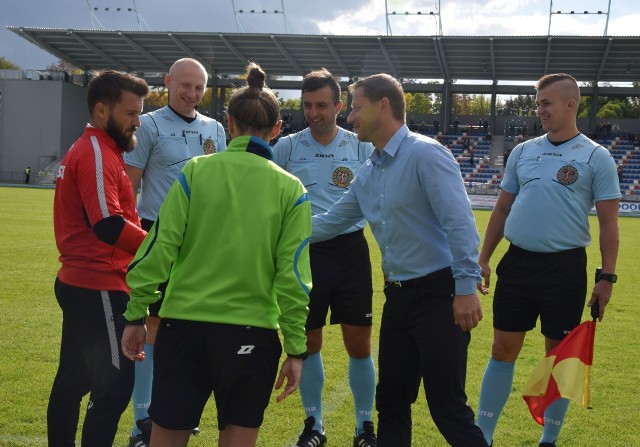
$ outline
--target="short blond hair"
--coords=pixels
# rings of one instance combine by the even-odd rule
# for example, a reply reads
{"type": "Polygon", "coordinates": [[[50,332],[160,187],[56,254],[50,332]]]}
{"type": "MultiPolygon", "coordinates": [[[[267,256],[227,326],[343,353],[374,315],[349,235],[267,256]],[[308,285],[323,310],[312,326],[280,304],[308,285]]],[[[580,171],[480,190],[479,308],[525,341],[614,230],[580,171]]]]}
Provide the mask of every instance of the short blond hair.
{"type": "Polygon", "coordinates": [[[579,87],[577,82],[575,78],[569,74],[563,73],[546,74],[538,80],[535,85],[536,90],[540,90],[545,88],[555,83],[565,81],[570,85],[566,92],[568,96],[576,100],[576,102],[579,102],[581,97],[579,87]]]}

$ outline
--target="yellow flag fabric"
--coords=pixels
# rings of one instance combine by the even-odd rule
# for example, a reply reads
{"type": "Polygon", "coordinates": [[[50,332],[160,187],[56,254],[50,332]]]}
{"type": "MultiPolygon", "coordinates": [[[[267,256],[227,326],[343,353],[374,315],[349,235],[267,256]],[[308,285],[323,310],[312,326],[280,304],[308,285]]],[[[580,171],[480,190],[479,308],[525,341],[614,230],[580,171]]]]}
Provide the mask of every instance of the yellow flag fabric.
{"type": "Polygon", "coordinates": [[[544,411],[553,401],[561,397],[575,401],[585,407],[590,407],[590,373],[593,360],[593,354],[595,334],[595,322],[587,321],[578,326],[538,364],[530,376],[523,393],[523,397],[533,417],[539,424],[544,425],[544,411]]]}

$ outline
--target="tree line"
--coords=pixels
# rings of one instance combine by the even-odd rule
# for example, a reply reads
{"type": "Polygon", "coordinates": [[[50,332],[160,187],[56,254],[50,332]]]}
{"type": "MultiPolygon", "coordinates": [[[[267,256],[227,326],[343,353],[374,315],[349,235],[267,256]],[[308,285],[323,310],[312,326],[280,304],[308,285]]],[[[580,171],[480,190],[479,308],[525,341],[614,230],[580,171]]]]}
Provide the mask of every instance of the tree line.
{"type": "MultiPolygon", "coordinates": [[[[635,119],[640,118],[640,97],[600,96],[597,101],[597,110],[596,117],[600,119],[635,119]]],[[[452,94],[452,115],[457,116],[471,115],[482,116],[490,116],[491,110],[491,95],[473,94],[452,94]]],[[[536,116],[535,95],[519,95],[505,98],[498,97],[496,103],[496,114],[502,116],[536,116]]],[[[440,94],[432,93],[414,93],[406,92],[405,96],[407,114],[439,114],[442,102],[440,94]]],[[[163,87],[153,87],[144,104],[153,107],[160,107],[168,104],[168,91],[163,87]]],[[[71,75],[83,72],[74,66],[63,61],[59,61],[46,67],[45,71],[58,72],[65,72],[71,75]]],[[[583,96],[580,102],[578,113],[578,118],[589,118],[591,110],[591,97],[583,96]]],[[[280,98],[281,108],[287,110],[301,110],[301,98],[280,98]]],[[[201,109],[209,109],[212,101],[212,89],[208,88],[201,103],[201,109]]],[[[0,57],[0,69],[21,69],[18,65],[12,63],[4,57],[0,57]]],[[[225,95],[225,105],[227,104],[231,90],[226,88],[225,95]]],[[[343,92],[343,112],[346,112],[346,92],[343,92]]],[[[640,82],[635,82],[634,87],[640,86],[640,82]]],[[[220,88],[216,94],[220,96],[220,88]]],[[[431,81],[438,85],[438,81],[431,81]]]]}

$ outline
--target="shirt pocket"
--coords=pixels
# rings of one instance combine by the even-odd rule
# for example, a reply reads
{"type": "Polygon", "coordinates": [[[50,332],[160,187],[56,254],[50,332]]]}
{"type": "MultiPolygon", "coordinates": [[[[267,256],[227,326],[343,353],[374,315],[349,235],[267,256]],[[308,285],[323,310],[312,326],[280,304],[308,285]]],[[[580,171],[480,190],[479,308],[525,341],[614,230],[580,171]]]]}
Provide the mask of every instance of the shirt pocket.
{"type": "Polygon", "coordinates": [[[158,141],[158,145],[166,168],[176,168],[181,169],[192,156],[186,138],[181,136],[159,136],[158,141]]]}
{"type": "Polygon", "coordinates": [[[286,166],[286,170],[297,177],[307,189],[314,188],[318,184],[316,164],[315,165],[315,160],[290,160],[286,166]]]}
{"type": "Polygon", "coordinates": [[[527,185],[531,186],[531,182],[537,183],[543,177],[543,166],[546,161],[539,156],[533,157],[522,157],[518,162],[516,170],[520,188],[525,187],[527,185]]]}

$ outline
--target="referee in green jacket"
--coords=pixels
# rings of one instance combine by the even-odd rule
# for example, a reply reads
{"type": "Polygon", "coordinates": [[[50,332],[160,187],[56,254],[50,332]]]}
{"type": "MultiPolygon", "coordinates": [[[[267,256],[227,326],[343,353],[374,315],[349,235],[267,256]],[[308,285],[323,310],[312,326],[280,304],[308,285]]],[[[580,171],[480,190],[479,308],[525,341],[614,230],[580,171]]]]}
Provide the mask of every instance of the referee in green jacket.
{"type": "Polygon", "coordinates": [[[308,246],[311,230],[311,211],[307,193],[300,181],[271,161],[272,152],[267,142],[278,134],[281,126],[279,104],[273,92],[264,85],[266,76],[259,66],[251,64],[246,72],[248,85],[234,91],[229,102],[228,121],[232,140],[225,152],[193,158],[185,167],[167,195],[156,222],[130,265],[127,281],[131,289],[131,300],[124,315],[126,326],[122,342],[123,353],[130,359],[142,357],[146,333],[144,323],[148,305],[161,298],[156,286],[169,277],[165,298],[159,313],[162,318],[155,345],[152,396],[149,414],[153,422],[151,445],[186,446],[192,427],[197,426],[211,391],[215,396],[221,445],[254,446],[274,382],[279,389],[287,378],[286,388],[277,398],[279,402],[297,389],[306,352],[305,324],[308,311],[308,296],[311,286],[308,246]],[[282,349],[277,330],[282,330],[287,357],[275,382],[282,349]]]}

